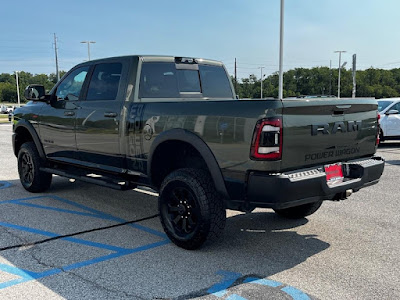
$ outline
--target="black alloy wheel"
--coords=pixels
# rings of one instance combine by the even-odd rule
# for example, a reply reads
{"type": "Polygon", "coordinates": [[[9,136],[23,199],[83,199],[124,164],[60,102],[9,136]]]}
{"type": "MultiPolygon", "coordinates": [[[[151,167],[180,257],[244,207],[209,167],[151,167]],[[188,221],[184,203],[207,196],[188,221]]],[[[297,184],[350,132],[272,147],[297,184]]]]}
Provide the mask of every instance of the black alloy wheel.
{"type": "Polygon", "coordinates": [[[18,154],[18,170],[21,183],[26,190],[32,192],[42,192],[46,190],[50,187],[52,179],[52,174],[41,171],[40,168],[44,165],[44,161],[40,157],[35,145],[33,142],[25,142],[21,147],[18,154]]]}
{"type": "Polygon", "coordinates": [[[159,209],[161,222],[164,229],[170,240],[180,247],[191,250],[196,249],[203,245],[207,241],[212,241],[218,239],[224,228],[226,220],[226,215],[224,203],[222,199],[216,191],[213,183],[208,172],[196,169],[178,169],[167,176],[161,185],[159,199],[159,209]]]}
{"type": "Polygon", "coordinates": [[[31,154],[28,152],[23,152],[21,155],[21,179],[22,183],[24,186],[28,186],[32,185],[34,178],[34,167],[31,154]]]}
{"type": "Polygon", "coordinates": [[[188,187],[184,185],[175,183],[170,195],[167,199],[166,205],[162,205],[162,209],[167,211],[162,212],[167,216],[167,224],[178,236],[182,237],[186,237],[194,233],[198,227],[199,223],[199,219],[201,218],[200,209],[197,204],[193,195],[188,187]]]}

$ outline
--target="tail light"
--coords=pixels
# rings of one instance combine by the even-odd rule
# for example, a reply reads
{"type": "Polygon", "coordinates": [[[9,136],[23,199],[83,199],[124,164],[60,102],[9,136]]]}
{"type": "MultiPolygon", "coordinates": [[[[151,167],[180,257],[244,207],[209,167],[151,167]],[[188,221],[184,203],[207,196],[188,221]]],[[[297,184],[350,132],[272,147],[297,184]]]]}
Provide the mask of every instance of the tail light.
{"type": "Polygon", "coordinates": [[[378,111],[377,118],[377,129],[376,142],[376,146],[378,146],[380,142],[380,119],[381,117],[378,111]]]}
{"type": "Polygon", "coordinates": [[[270,119],[265,119],[258,121],[255,128],[252,140],[250,155],[252,160],[280,160],[282,157],[282,120],[279,118],[272,118],[270,119]]]}

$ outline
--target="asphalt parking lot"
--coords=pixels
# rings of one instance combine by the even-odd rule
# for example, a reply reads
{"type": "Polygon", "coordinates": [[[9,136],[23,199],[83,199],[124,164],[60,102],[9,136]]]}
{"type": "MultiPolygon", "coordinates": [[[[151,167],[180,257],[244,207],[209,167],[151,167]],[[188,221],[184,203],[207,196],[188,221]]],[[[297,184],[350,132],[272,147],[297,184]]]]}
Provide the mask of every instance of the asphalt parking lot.
{"type": "Polygon", "coordinates": [[[157,214],[157,195],[144,189],[121,192],[55,176],[51,188],[44,194],[32,194],[25,191],[19,183],[15,158],[12,153],[10,124],[0,124],[0,299],[226,299],[396,299],[400,298],[400,206],[399,201],[400,143],[387,142],[377,152],[386,159],[385,171],[380,183],[352,195],[348,200],[339,202],[325,202],[319,211],[310,217],[294,221],[289,221],[278,217],[270,210],[259,209],[249,215],[228,211],[227,225],[222,240],[196,251],[182,250],[169,242],[162,230],[157,214]]]}

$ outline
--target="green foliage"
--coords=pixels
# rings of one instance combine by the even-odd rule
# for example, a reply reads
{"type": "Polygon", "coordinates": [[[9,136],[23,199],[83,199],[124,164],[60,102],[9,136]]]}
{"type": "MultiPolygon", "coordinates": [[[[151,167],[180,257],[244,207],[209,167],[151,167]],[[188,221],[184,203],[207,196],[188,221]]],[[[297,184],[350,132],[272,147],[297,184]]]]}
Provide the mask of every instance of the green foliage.
{"type": "MultiPolygon", "coordinates": [[[[297,97],[303,95],[337,95],[338,83],[338,69],[331,70],[327,67],[319,67],[311,69],[298,68],[284,72],[284,82],[283,91],[284,97],[297,97]]],[[[378,98],[400,97],[400,69],[387,70],[370,68],[362,71],[357,71],[356,78],[357,85],[356,92],[356,97],[373,97],[378,98]]],[[[246,78],[241,79],[237,84],[237,93],[240,98],[260,98],[261,94],[261,81],[253,74],[246,78]]],[[[277,72],[263,79],[263,97],[268,98],[278,98],[278,74],[277,72]]],[[[341,97],[351,97],[353,85],[352,70],[341,69],[341,97]]]]}
{"type": "MultiPolygon", "coordinates": [[[[51,89],[57,81],[55,74],[45,75],[47,74],[37,74],[33,75],[30,73],[21,71],[23,72],[18,72],[20,99],[21,102],[26,102],[25,98],[23,97],[26,86],[33,84],[39,84],[44,85],[46,91],[50,91],[51,89]]],[[[0,76],[0,102],[4,102],[17,103],[17,96],[16,79],[15,74],[2,73],[0,76]]],[[[64,71],[60,71],[60,77],[66,73],[64,71]]]]}

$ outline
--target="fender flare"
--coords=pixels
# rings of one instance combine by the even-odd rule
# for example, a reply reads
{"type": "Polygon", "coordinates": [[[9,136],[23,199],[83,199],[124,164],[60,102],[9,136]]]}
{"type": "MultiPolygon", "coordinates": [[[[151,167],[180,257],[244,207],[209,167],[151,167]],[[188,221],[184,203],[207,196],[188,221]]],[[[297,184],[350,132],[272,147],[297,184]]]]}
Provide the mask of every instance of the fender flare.
{"type": "Polygon", "coordinates": [[[46,160],[46,156],[41,142],[39,136],[36,131],[32,124],[28,121],[23,119],[18,121],[14,128],[13,143],[14,153],[17,157],[18,155],[15,142],[16,142],[17,131],[21,126],[29,132],[41,158],[46,160]]]}
{"type": "Polygon", "coordinates": [[[208,146],[199,136],[192,132],[184,129],[172,129],[161,133],[161,134],[156,137],[152,144],[150,148],[148,159],[147,169],[147,173],[151,182],[152,182],[152,176],[151,172],[152,162],[153,155],[157,148],[164,142],[173,140],[187,143],[197,150],[204,160],[208,168],[215,186],[216,190],[226,199],[230,199],[229,195],[226,188],[224,179],[220,168],[218,164],[214,155],[211,150],[208,146]]]}

